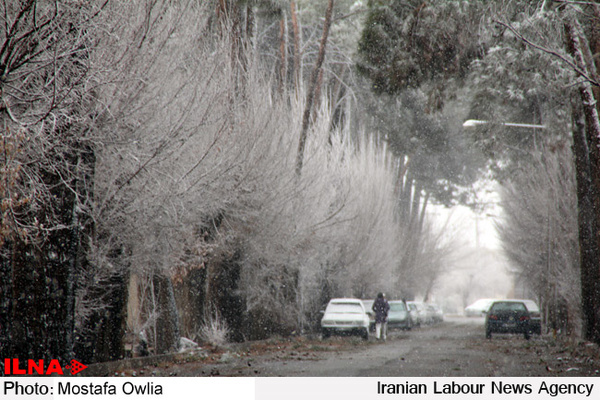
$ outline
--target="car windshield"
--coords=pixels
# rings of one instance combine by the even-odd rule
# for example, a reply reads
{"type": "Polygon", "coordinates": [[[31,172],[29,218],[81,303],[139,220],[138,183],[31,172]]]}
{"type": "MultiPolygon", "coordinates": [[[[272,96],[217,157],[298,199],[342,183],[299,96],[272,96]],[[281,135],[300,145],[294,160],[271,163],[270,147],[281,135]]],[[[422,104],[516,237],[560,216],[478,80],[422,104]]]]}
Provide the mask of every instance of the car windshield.
{"type": "Polygon", "coordinates": [[[327,313],[352,313],[361,314],[364,312],[362,307],[356,303],[330,303],[327,309],[327,313]]]}
{"type": "Polygon", "coordinates": [[[523,303],[513,302],[501,302],[499,303],[494,303],[491,309],[491,310],[495,312],[502,311],[528,311],[523,303]]]}
{"type": "Polygon", "coordinates": [[[396,311],[394,312],[402,311],[406,311],[406,307],[405,307],[404,303],[400,302],[398,303],[390,303],[390,311],[396,311]]]}

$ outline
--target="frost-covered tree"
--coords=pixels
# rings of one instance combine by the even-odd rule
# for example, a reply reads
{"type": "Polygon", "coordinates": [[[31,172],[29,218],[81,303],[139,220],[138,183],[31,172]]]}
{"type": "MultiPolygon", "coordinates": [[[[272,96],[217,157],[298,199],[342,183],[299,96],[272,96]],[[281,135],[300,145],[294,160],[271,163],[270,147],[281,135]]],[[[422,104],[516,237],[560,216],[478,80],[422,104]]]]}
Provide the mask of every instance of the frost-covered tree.
{"type": "Polygon", "coordinates": [[[385,150],[371,142],[353,143],[348,132],[331,132],[331,110],[325,97],[320,101],[306,144],[305,163],[300,177],[294,172],[302,106],[298,99],[283,100],[268,76],[264,75],[261,60],[249,52],[232,58],[230,36],[205,30],[212,10],[192,2],[155,4],[146,15],[135,15],[141,4],[115,4],[115,13],[120,16],[99,59],[118,66],[113,85],[104,85],[101,97],[106,107],[102,129],[108,139],[98,152],[96,173],[98,234],[95,242],[98,262],[122,264],[130,276],[130,326],[136,335],[143,330],[152,347],[167,350],[176,344],[175,332],[161,331],[167,325],[181,328],[182,333],[192,336],[204,320],[218,314],[238,339],[305,328],[330,295],[371,295],[387,282],[392,267],[398,263],[394,245],[399,231],[394,215],[395,169],[385,150]],[[379,276],[364,286],[364,276],[379,276]],[[181,293],[188,287],[194,293],[181,293]]]}
{"type": "Polygon", "coordinates": [[[0,349],[3,353],[18,358],[70,360],[76,350],[76,329],[81,316],[92,307],[99,307],[101,302],[87,303],[88,309],[81,308],[77,300],[79,289],[85,286],[85,271],[89,268],[87,234],[92,228],[90,217],[94,171],[94,141],[95,89],[98,73],[91,56],[101,20],[100,15],[106,1],[81,2],[28,0],[0,3],[0,103],[2,154],[0,164],[2,213],[0,237],[0,321],[0,349]]]}
{"type": "MultiPolygon", "coordinates": [[[[524,177],[518,170],[535,156],[531,155],[539,149],[546,151],[560,147],[565,140],[572,140],[578,202],[578,223],[581,275],[581,292],[583,327],[583,336],[598,342],[598,319],[597,315],[598,281],[597,220],[594,203],[598,199],[595,181],[597,160],[595,139],[598,135],[598,120],[593,91],[589,84],[596,84],[596,67],[591,55],[594,51],[598,13],[595,5],[570,2],[541,2],[500,2],[496,13],[491,13],[488,28],[493,29],[495,42],[482,60],[475,65],[474,74],[479,93],[476,97],[477,103],[471,112],[474,118],[503,122],[508,118],[522,122],[544,123],[547,129],[536,132],[507,128],[497,124],[490,124],[487,129],[481,131],[477,141],[486,151],[499,178],[511,181],[512,175],[524,177]],[[564,88],[577,88],[580,101],[573,101],[574,93],[564,88]]],[[[548,182],[553,184],[552,193],[555,204],[546,208],[553,213],[546,221],[555,221],[560,218],[570,221],[572,216],[566,217],[558,212],[559,206],[569,195],[555,176],[548,182]]],[[[560,263],[556,270],[563,271],[573,279],[577,273],[576,262],[572,259],[573,247],[561,250],[560,256],[552,255],[552,261],[560,263]]],[[[537,273],[550,283],[544,286],[559,287],[566,280],[548,272],[548,263],[539,263],[537,273]]],[[[569,318],[577,318],[577,313],[572,306],[573,297],[568,295],[567,306],[570,313],[569,318]]],[[[557,290],[549,299],[563,301],[564,292],[557,290]]],[[[546,163],[554,157],[551,153],[541,158],[546,163]]],[[[531,265],[527,266],[520,260],[520,270],[529,270],[531,265]]],[[[548,241],[547,250],[556,251],[552,241],[548,241]]],[[[529,254],[539,254],[539,250],[530,247],[529,254]]]]}
{"type": "Polygon", "coordinates": [[[529,288],[544,310],[548,328],[579,334],[581,323],[581,294],[579,278],[579,253],[577,219],[577,204],[573,158],[567,143],[563,141],[561,145],[535,150],[531,161],[523,163],[501,187],[502,218],[499,227],[500,238],[503,244],[504,251],[514,268],[516,281],[529,288]]]}
{"type": "MultiPolygon", "coordinates": [[[[399,160],[401,174],[397,185],[400,218],[409,234],[401,244],[404,256],[399,267],[400,271],[415,271],[421,267],[418,263],[423,243],[432,241],[426,238],[424,224],[428,203],[433,202],[446,205],[470,202],[469,186],[479,177],[485,162],[480,153],[468,143],[462,132],[460,118],[466,116],[464,111],[456,112],[455,104],[462,102],[460,87],[468,70],[469,63],[482,51],[484,44],[476,35],[478,20],[471,18],[483,8],[482,2],[455,2],[369,1],[368,12],[358,44],[357,69],[366,79],[372,92],[363,96],[369,118],[368,123],[387,143],[399,160]]],[[[409,272],[410,279],[420,279],[409,272]]],[[[416,288],[411,283],[406,286],[416,288]]],[[[410,297],[415,293],[406,293],[410,297]]]]}
{"type": "Polygon", "coordinates": [[[433,111],[440,109],[444,102],[444,97],[448,95],[446,88],[453,89],[453,82],[462,79],[468,70],[470,62],[481,54],[485,44],[480,35],[479,18],[489,2],[475,1],[436,1],[401,0],[397,1],[369,1],[369,11],[359,43],[359,57],[357,65],[362,74],[368,77],[375,92],[391,94],[399,93],[408,88],[418,88],[426,84],[430,85],[428,108],[433,111]]]}

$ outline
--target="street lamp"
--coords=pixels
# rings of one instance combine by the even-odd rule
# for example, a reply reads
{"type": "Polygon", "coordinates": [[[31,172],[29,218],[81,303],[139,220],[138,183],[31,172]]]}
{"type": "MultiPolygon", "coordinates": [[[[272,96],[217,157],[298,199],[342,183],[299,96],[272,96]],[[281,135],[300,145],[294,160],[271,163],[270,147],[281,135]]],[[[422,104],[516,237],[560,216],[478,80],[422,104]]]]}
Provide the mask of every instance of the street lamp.
{"type": "Polygon", "coordinates": [[[492,122],[483,120],[479,120],[469,119],[464,122],[463,125],[464,128],[472,128],[477,126],[486,124],[490,123],[505,126],[517,127],[528,128],[536,128],[545,129],[546,127],[545,125],[529,124],[520,123],[500,122],[492,122]]]}

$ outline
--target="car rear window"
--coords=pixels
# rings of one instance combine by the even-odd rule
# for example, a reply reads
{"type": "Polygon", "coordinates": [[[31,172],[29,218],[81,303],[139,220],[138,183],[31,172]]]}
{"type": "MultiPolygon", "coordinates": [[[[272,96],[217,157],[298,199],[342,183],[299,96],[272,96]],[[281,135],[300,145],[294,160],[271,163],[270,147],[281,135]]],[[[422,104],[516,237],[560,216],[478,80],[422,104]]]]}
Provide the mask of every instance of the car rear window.
{"type": "Polygon", "coordinates": [[[330,303],[326,311],[330,313],[364,313],[363,309],[360,304],[354,303],[330,303]]]}
{"type": "Polygon", "coordinates": [[[490,310],[495,312],[502,311],[527,311],[527,309],[523,303],[513,302],[497,302],[492,305],[492,306],[490,310]]]}

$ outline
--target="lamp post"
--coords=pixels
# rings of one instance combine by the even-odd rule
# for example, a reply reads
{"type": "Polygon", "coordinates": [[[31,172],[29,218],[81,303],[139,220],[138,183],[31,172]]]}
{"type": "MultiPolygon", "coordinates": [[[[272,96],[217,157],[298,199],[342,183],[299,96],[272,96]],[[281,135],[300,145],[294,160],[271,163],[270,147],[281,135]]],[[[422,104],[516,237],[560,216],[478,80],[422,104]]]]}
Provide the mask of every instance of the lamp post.
{"type": "Polygon", "coordinates": [[[536,128],[545,129],[546,127],[545,125],[529,124],[522,123],[500,122],[493,122],[482,120],[469,119],[464,122],[463,125],[464,128],[471,128],[475,127],[479,125],[491,124],[495,124],[505,126],[515,127],[530,128],[536,128]]]}
{"type": "MultiPolygon", "coordinates": [[[[546,250],[547,254],[546,261],[546,271],[549,276],[556,275],[556,265],[552,261],[551,253],[553,249],[552,240],[553,232],[550,213],[550,204],[555,202],[548,202],[546,219],[547,223],[546,242],[546,250]]],[[[481,120],[470,119],[463,122],[463,128],[471,129],[480,125],[491,124],[513,127],[539,129],[545,129],[546,125],[520,123],[504,122],[496,122],[481,120]]],[[[556,309],[557,307],[556,303],[557,299],[556,290],[557,292],[556,279],[552,283],[549,279],[546,283],[548,292],[554,291],[551,296],[553,301],[553,308],[556,309]]],[[[547,312],[544,317],[546,325],[548,322],[548,317],[547,312]]],[[[551,191],[553,198],[554,196],[554,191],[551,191]]],[[[535,142],[535,131],[534,133],[534,144],[535,142]]],[[[544,306],[546,310],[548,309],[544,306]]]]}

